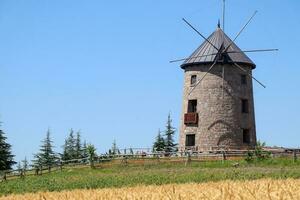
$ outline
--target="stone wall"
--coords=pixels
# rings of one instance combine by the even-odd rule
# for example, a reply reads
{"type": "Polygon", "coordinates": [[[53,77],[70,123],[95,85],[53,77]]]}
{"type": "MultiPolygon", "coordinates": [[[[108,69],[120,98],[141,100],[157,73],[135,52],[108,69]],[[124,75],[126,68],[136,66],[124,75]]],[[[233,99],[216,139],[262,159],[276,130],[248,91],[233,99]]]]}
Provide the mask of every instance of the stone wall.
{"type": "MultiPolygon", "coordinates": [[[[252,147],[256,144],[256,133],[254,107],[252,79],[248,76],[246,77],[247,83],[245,85],[241,83],[241,75],[246,73],[234,66],[229,64],[223,65],[217,64],[198,86],[193,91],[189,96],[189,93],[193,87],[191,85],[191,75],[197,75],[197,81],[206,73],[210,65],[202,65],[187,67],[185,71],[183,99],[180,136],[179,143],[181,148],[185,146],[186,134],[195,134],[195,146],[201,149],[205,149],[209,150],[218,146],[225,146],[229,148],[242,149],[252,147]],[[184,114],[187,113],[188,105],[188,100],[192,100],[197,98],[197,112],[199,116],[198,126],[184,125],[184,114]],[[249,113],[242,113],[242,106],[241,99],[247,99],[249,103],[249,113]],[[243,143],[243,129],[249,129],[250,139],[250,144],[243,143]],[[224,66],[225,77],[223,81],[222,74],[223,68],[224,66]]],[[[245,69],[251,73],[251,67],[244,65],[240,65],[245,69]]]]}

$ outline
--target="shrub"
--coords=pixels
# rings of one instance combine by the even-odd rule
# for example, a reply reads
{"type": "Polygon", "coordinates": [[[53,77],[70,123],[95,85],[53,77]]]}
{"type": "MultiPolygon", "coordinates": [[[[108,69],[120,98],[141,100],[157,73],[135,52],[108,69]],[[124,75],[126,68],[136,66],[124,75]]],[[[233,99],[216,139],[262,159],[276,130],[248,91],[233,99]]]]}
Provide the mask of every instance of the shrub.
{"type": "Polygon", "coordinates": [[[271,158],[271,152],[265,151],[264,152],[263,147],[265,147],[265,142],[262,142],[258,141],[255,147],[254,151],[248,151],[246,155],[245,161],[249,162],[253,162],[255,158],[256,160],[257,161],[261,161],[266,160],[271,158]]]}

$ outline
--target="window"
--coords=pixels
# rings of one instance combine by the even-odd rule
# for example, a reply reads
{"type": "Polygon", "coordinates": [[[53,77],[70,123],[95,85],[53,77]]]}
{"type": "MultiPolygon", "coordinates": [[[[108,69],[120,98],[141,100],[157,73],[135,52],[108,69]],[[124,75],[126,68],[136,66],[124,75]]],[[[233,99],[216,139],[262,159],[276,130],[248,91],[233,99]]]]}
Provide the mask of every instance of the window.
{"type": "Polygon", "coordinates": [[[197,100],[189,100],[188,103],[188,113],[196,113],[197,111],[197,100]]]}
{"type": "Polygon", "coordinates": [[[192,86],[196,84],[197,79],[197,75],[192,75],[191,78],[191,84],[192,86]]]}
{"type": "Polygon", "coordinates": [[[248,144],[250,143],[250,133],[249,129],[243,129],[243,143],[248,144]]]}
{"type": "Polygon", "coordinates": [[[243,74],[242,76],[241,74],[241,83],[242,85],[246,85],[247,83],[247,76],[243,74]]]}
{"type": "Polygon", "coordinates": [[[242,108],[242,113],[248,113],[249,111],[249,104],[247,99],[242,99],[241,102],[242,106],[241,104],[242,108]]]}
{"type": "Polygon", "coordinates": [[[195,134],[188,134],[190,135],[186,135],[186,146],[195,146],[195,134]]]}

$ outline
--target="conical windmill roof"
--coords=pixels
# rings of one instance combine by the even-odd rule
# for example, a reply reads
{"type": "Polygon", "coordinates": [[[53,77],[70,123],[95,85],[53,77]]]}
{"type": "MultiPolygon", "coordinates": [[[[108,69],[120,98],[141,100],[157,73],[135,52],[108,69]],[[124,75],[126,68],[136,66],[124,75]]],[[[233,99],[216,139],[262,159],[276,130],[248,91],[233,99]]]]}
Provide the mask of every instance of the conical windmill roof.
{"type": "MultiPolygon", "coordinates": [[[[216,55],[209,55],[211,54],[215,54],[218,52],[209,42],[205,41],[191,54],[192,55],[188,58],[187,58],[181,66],[183,69],[188,66],[192,65],[201,64],[209,64],[214,62],[216,55]]],[[[246,54],[242,52],[240,48],[234,43],[232,43],[227,52],[239,52],[237,53],[229,53],[227,54],[227,58],[228,58],[226,62],[228,63],[234,62],[240,64],[245,64],[249,65],[254,69],[256,65],[254,64],[246,54]]],[[[222,29],[218,27],[216,31],[211,34],[208,38],[209,41],[218,49],[226,47],[231,44],[232,40],[224,33],[222,29]]],[[[220,64],[220,62],[224,62],[226,61],[218,61],[220,64]]]]}

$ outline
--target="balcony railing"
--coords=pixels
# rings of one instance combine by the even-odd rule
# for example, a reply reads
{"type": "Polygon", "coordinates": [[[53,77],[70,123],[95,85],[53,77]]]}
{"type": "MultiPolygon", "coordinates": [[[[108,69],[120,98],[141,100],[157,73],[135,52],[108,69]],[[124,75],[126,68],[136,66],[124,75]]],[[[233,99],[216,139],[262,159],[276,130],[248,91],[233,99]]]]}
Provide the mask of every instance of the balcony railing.
{"type": "Polygon", "coordinates": [[[184,116],[184,124],[197,125],[198,123],[198,113],[186,113],[184,116]]]}

